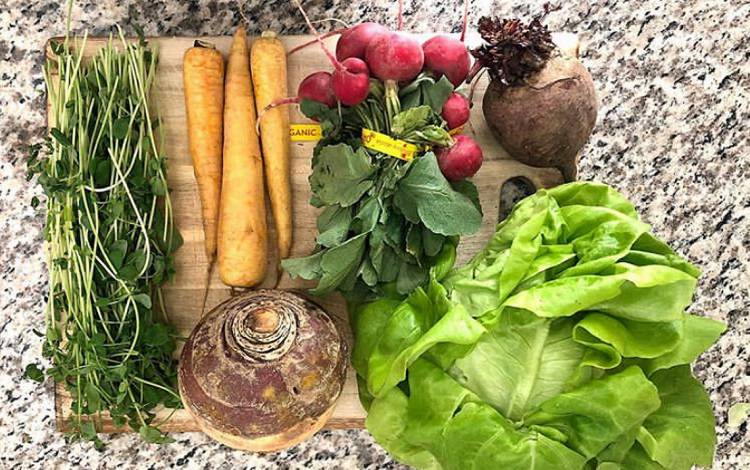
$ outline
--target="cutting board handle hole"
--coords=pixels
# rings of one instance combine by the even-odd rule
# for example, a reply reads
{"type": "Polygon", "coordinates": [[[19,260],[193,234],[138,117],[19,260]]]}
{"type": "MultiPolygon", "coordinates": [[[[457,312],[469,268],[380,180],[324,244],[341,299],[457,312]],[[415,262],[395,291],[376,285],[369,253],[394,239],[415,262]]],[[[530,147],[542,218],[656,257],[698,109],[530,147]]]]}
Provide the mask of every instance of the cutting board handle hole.
{"type": "Polygon", "coordinates": [[[537,188],[531,180],[523,176],[516,176],[505,181],[501,187],[499,197],[500,197],[498,222],[504,220],[511,212],[516,203],[522,199],[536,192],[537,188]]]}

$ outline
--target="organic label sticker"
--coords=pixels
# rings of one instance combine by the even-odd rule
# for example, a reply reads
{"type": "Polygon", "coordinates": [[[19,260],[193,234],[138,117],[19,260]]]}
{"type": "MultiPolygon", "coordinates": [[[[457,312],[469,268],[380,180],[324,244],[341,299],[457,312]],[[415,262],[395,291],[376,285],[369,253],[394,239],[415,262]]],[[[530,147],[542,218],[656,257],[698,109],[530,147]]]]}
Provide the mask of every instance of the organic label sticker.
{"type": "Polygon", "coordinates": [[[320,124],[291,124],[290,129],[290,137],[292,141],[317,141],[321,139],[322,135],[322,130],[320,124]]]}
{"type": "Polygon", "coordinates": [[[419,149],[418,146],[404,141],[392,138],[384,134],[368,129],[363,128],[361,136],[363,145],[367,148],[407,161],[412,160],[419,149]]]}

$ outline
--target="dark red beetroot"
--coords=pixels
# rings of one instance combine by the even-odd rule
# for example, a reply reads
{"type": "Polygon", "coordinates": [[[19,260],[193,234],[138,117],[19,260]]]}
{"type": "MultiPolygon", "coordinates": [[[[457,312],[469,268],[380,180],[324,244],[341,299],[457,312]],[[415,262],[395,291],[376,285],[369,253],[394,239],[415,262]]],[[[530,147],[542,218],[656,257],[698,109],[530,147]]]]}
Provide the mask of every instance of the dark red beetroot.
{"type": "Polygon", "coordinates": [[[468,99],[459,93],[453,92],[446,101],[441,112],[441,116],[446,122],[449,130],[455,129],[465,124],[470,119],[470,104],[468,99]]]}
{"type": "Polygon", "coordinates": [[[424,65],[425,69],[429,70],[438,78],[445,75],[452,84],[457,87],[466,80],[470,67],[470,55],[464,43],[458,39],[448,36],[441,35],[429,39],[422,46],[424,54],[424,65]]]}
{"type": "Polygon", "coordinates": [[[351,57],[341,62],[342,69],[335,71],[332,76],[332,87],[335,95],[341,103],[347,106],[353,106],[358,104],[366,99],[369,93],[369,71],[366,63],[362,60],[354,57],[351,57]]]}
{"type": "Polygon", "coordinates": [[[369,22],[365,22],[346,29],[341,35],[336,46],[336,57],[339,61],[343,61],[348,58],[353,57],[361,59],[365,59],[366,50],[370,42],[379,35],[388,33],[388,28],[377,23],[369,22]]]}
{"type": "Polygon", "coordinates": [[[422,70],[424,62],[424,54],[420,45],[414,38],[404,33],[392,32],[375,37],[366,49],[366,60],[372,75],[384,81],[390,80],[398,82],[409,81],[415,78],[422,70]]]}
{"type": "Polygon", "coordinates": [[[332,84],[332,76],[329,72],[322,71],[315,72],[306,77],[300,84],[298,88],[298,100],[307,99],[324,104],[330,108],[336,106],[336,99],[332,84]]]}
{"type": "Polygon", "coordinates": [[[482,164],[483,156],[481,149],[477,143],[471,138],[465,135],[456,135],[454,138],[454,143],[451,147],[436,149],[436,154],[441,171],[448,180],[455,182],[472,176],[478,171],[482,164]]]}

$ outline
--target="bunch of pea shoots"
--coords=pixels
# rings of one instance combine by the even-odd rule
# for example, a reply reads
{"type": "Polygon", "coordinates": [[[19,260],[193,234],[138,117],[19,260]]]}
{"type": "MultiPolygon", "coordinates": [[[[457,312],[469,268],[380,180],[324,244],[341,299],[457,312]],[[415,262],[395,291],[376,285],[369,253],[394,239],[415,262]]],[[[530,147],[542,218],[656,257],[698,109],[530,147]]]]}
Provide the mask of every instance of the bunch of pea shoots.
{"type": "MultiPolygon", "coordinates": [[[[84,57],[87,39],[74,40],[67,35],[62,41],[51,42],[45,72],[49,102],[50,134],[44,145],[33,146],[28,166],[30,179],[36,175],[46,197],[46,224],[44,235],[49,271],[49,294],[43,355],[52,362],[46,374],[64,386],[71,398],[71,407],[66,426],[72,439],[92,440],[97,448],[104,446],[97,433],[105,411],[116,426],[129,426],[149,442],[166,442],[170,439],[158,430],[155,407],[181,408],[181,401],[176,391],[175,332],[166,323],[166,312],[160,287],[174,274],[173,253],[183,242],[174,225],[166,178],[166,159],[160,152],[161,136],[158,119],[153,115],[149,93],[156,77],[157,53],[141,36],[140,42],[126,41],[118,27],[118,38],[111,37],[93,58],[84,57]]],[[[35,363],[26,368],[26,376],[41,381],[45,375],[35,363]]]]}

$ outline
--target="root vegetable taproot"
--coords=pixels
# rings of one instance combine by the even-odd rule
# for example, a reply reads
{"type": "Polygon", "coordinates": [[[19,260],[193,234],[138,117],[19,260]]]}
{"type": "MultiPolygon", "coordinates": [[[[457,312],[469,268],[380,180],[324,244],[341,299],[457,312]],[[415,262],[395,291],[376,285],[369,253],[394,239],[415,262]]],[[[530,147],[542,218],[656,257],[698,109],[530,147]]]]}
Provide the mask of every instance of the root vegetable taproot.
{"type": "MultiPolygon", "coordinates": [[[[279,259],[287,258],[291,251],[293,227],[292,222],[292,197],[290,167],[289,113],[287,109],[277,107],[265,111],[259,124],[265,174],[276,230],[279,259]]],[[[286,53],[283,45],[274,32],[267,31],[254,41],[251,51],[251,68],[257,109],[264,109],[271,104],[287,95],[287,70],[286,53]]]]}
{"type": "Polygon", "coordinates": [[[224,158],[218,244],[219,273],[223,282],[229,286],[248,287],[256,285],[262,281],[266,273],[267,253],[267,234],[264,192],[263,165],[259,140],[255,128],[256,118],[246,34],[244,28],[240,26],[234,36],[229,56],[225,89],[224,130],[224,158]]]}
{"type": "Polygon", "coordinates": [[[189,150],[200,195],[206,254],[211,261],[215,258],[217,249],[217,237],[222,178],[222,150],[223,130],[224,76],[225,70],[223,56],[211,44],[196,40],[195,46],[187,50],[183,59],[183,74],[189,145],[189,150]]]}
{"type": "Polygon", "coordinates": [[[348,359],[346,343],[331,319],[322,308],[297,294],[279,290],[252,290],[227,300],[206,315],[197,325],[186,342],[179,363],[179,390],[185,407],[205,433],[220,442],[231,447],[248,451],[270,452],[290,447],[309,437],[321,428],[332,414],[335,404],[343,389],[348,359]]]}

